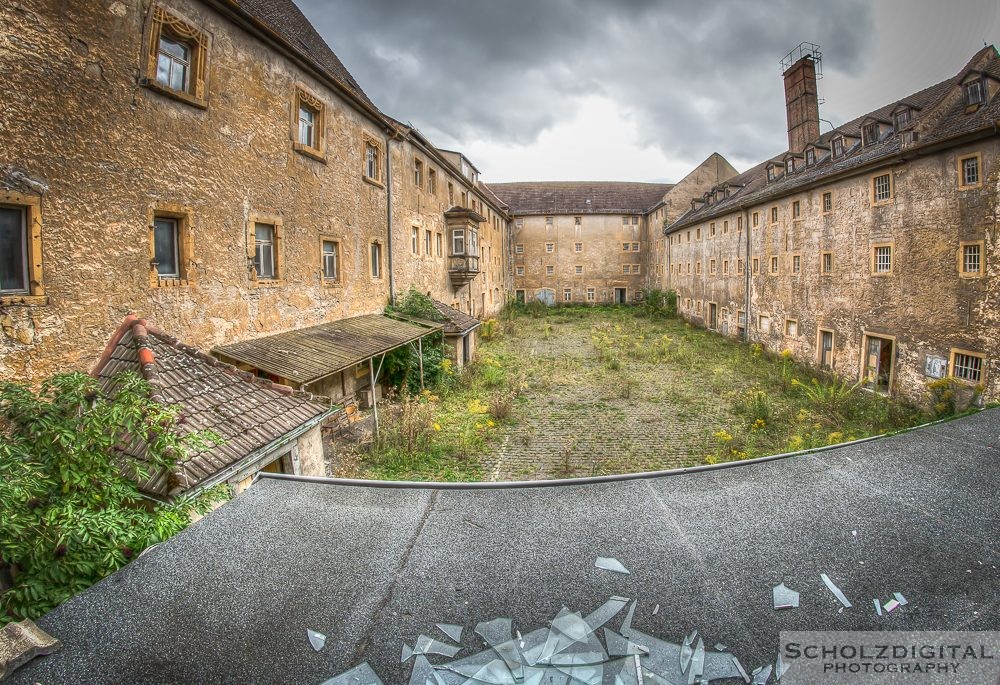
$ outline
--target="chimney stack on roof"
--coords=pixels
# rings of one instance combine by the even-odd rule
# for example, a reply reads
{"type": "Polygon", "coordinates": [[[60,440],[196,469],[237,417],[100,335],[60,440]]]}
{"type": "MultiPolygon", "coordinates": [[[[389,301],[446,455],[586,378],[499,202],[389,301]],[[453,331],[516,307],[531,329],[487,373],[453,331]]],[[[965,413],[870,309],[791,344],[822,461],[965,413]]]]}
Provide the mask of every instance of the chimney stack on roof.
{"type": "Polygon", "coordinates": [[[801,153],[807,144],[814,142],[820,137],[817,79],[822,77],[821,58],[818,44],[802,43],[788,54],[782,61],[788,130],[788,141],[789,151],[793,153],[801,153]]]}

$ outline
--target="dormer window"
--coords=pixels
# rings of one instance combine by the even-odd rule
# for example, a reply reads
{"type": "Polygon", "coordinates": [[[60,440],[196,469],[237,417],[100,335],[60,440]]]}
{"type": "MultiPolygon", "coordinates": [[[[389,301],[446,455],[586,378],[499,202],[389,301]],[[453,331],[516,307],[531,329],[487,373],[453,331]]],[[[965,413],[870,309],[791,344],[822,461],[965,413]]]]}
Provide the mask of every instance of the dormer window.
{"type": "Polygon", "coordinates": [[[981,81],[977,80],[964,85],[964,101],[966,106],[977,106],[984,103],[984,93],[982,83],[981,81]]]}
{"type": "Polygon", "coordinates": [[[910,110],[908,109],[902,109],[894,114],[894,128],[896,132],[898,132],[909,123],[911,119],[910,110]]]}
{"type": "Polygon", "coordinates": [[[842,137],[839,137],[832,140],[832,157],[837,158],[843,156],[844,152],[844,141],[842,137]]]}
{"type": "Polygon", "coordinates": [[[878,142],[879,136],[879,126],[877,122],[872,122],[864,126],[862,132],[863,145],[868,146],[878,142]]]}
{"type": "Polygon", "coordinates": [[[790,158],[785,160],[785,173],[790,174],[794,172],[794,159],[790,158]]]}
{"type": "Polygon", "coordinates": [[[774,181],[775,179],[775,170],[773,166],[772,167],[768,167],[767,172],[767,177],[768,181],[774,181]]]}
{"type": "Polygon", "coordinates": [[[815,152],[814,148],[808,148],[805,153],[805,157],[806,165],[809,166],[814,165],[816,161],[815,152]]]}

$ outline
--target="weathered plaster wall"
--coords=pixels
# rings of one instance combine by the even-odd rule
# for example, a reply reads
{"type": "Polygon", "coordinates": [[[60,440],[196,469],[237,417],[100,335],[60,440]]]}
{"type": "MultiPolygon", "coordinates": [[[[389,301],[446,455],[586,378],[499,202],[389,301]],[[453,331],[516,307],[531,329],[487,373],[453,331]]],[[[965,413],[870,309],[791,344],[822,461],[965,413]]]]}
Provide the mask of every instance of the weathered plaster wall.
{"type": "Polygon", "coordinates": [[[25,0],[0,6],[0,80],[8,85],[0,102],[3,142],[0,160],[48,184],[42,198],[44,283],[48,304],[25,306],[4,299],[0,309],[0,378],[37,379],[52,372],[89,368],[126,311],[134,310],[189,343],[206,348],[223,342],[317,323],[333,318],[380,311],[387,300],[387,280],[369,277],[369,242],[385,239],[386,213],[385,191],[362,180],[363,131],[383,140],[381,129],[285,59],[195,0],[169,0],[165,4],[212,35],[207,110],[201,110],[138,85],[148,1],[25,0]],[[160,203],[189,208],[192,218],[193,257],[190,286],[151,288],[148,213],[160,203]],[[283,219],[285,272],[276,284],[254,284],[248,262],[246,220],[251,213],[273,214],[283,219]],[[326,105],[326,164],[292,150],[290,119],[297,84],[318,95],[326,105]],[[320,277],[320,236],[341,240],[342,283],[326,288],[320,277]]]}

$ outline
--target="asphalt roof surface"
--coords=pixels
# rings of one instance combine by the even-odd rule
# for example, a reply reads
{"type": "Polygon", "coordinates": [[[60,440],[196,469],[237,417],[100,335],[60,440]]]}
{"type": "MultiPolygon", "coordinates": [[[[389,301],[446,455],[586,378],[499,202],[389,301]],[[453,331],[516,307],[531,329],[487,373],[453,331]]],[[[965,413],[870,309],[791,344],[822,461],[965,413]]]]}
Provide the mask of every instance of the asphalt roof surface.
{"type": "Polygon", "coordinates": [[[639,599],[632,626],[643,632],[675,643],[696,627],[707,643],[724,642],[748,669],[774,660],[781,630],[942,629],[1000,629],[998,544],[1000,540],[1000,410],[995,410],[884,439],[807,455],[722,469],[596,484],[487,490],[397,489],[264,479],[201,521],[37,621],[65,645],[60,653],[35,660],[15,673],[13,683],[274,682],[319,683],[367,660],[387,685],[408,682],[410,664],[400,665],[400,649],[425,633],[444,640],[434,623],[465,624],[463,656],[484,648],[471,629],[479,622],[507,616],[522,633],[546,626],[564,605],[587,614],[615,595],[639,599]],[[780,611],[771,608],[771,587],[783,582],[801,593],[801,607],[780,611]],[[910,604],[880,618],[875,614],[871,599],[902,592],[910,604]],[[819,578],[826,572],[855,604],[844,611],[819,578]],[[627,577],[593,567],[597,556],[615,557],[632,571],[627,577]],[[306,638],[307,627],[328,635],[325,649],[315,653],[306,638]]]}

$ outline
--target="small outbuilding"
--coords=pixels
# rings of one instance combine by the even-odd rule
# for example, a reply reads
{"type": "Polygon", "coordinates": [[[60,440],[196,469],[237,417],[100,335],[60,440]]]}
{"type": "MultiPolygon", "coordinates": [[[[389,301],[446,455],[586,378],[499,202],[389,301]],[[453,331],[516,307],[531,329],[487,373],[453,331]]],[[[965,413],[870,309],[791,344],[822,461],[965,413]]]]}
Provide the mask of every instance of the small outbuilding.
{"type": "Polygon", "coordinates": [[[464,313],[437,300],[433,300],[433,304],[438,313],[443,317],[445,345],[448,355],[454,360],[456,367],[460,368],[473,359],[476,348],[476,332],[482,322],[474,317],[464,313]]]}

